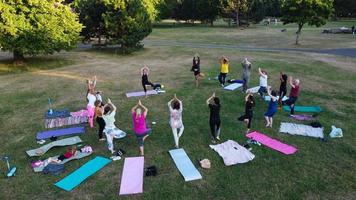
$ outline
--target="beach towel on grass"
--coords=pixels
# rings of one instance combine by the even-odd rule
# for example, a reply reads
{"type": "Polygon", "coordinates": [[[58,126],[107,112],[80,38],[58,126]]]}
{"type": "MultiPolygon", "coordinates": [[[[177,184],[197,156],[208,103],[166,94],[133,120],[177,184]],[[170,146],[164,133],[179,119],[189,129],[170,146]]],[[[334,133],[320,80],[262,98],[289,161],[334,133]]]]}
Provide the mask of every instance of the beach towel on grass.
{"type": "Polygon", "coordinates": [[[65,126],[81,124],[86,123],[88,122],[88,118],[87,115],[84,115],[84,111],[82,114],[77,113],[77,114],[64,118],[60,118],[46,119],[45,122],[45,128],[52,128],[65,126]]]}
{"type": "MultiPolygon", "coordinates": [[[[294,108],[295,112],[300,112],[315,113],[321,112],[322,110],[320,106],[295,106],[294,108]]],[[[290,112],[291,111],[289,106],[283,106],[283,110],[286,111],[290,112]]]]}
{"type": "Polygon", "coordinates": [[[246,137],[259,142],[264,145],[270,148],[280,152],[287,155],[294,154],[297,150],[298,149],[294,147],[283,143],[275,139],[268,137],[268,136],[258,132],[255,131],[247,134],[246,133],[246,137]]]}
{"type": "Polygon", "coordinates": [[[125,160],[122,174],[119,195],[135,194],[144,192],[143,191],[143,184],[144,164],[144,157],[127,157],[129,158],[125,158],[125,160]]]}
{"type": "Polygon", "coordinates": [[[81,134],[85,132],[85,128],[82,126],[78,126],[80,127],[76,127],[61,129],[53,130],[41,132],[38,132],[36,138],[38,140],[51,138],[53,135],[53,137],[57,137],[61,136],[77,134],[81,134]]]}
{"type": "MultiPolygon", "coordinates": [[[[126,93],[127,98],[134,97],[136,97],[145,96],[145,92],[143,91],[139,91],[141,92],[134,92],[126,93]]],[[[156,90],[147,90],[147,95],[154,95],[158,94],[156,90]]]]}
{"type": "Polygon", "coordinates": [[[289,116],[296,120],[303,121],[310,121],[314,120],[314,117],[311,115],[302,114],[298,115],[291,115],[289,116]]]}
{"type": "Polygon", "coordinates": [[[287,133],[293,135],[299,135],[313,137],[320,138],[324,138],[323,132],[323,128],[315,128],[311,126],[301,124],[287,123],[282,122],[280,126],[280,132],[285,133],[287,133]]]}
{"type": "Polygon", "coordinates": [[[45,114],[45,118],[47,119],[58,118],[62,118],[69,117],[70,115],[70,113],[68,109],[65,109],[61,110],[53,110],[52,114],[49,114],[48,110],[45,114]]]}
{"type": "Polygon", "coordinates": [[[257,87],[250,88],[246,90],[246,93],[248,93],[248,91],[251,91],[251,93],[257,93],[260,87],[261,86],[255,86],[257,87]]]}
{"type": "MultiPolygon", "coordinates": [[[[67,159],[65,159],[61,162],[58,164],[64,164],[68,162],[73,160],[77,160],[88,156],[92,154],[92,152],[77,152],[77,154],[67,159]]],[[[45,167],[49,164],[48,161],[48,159],[45,160],[40,163],[42,164],[33,167],[34,172],[42,172],[45,167]]],[[[51,158],[57,158],[58,160],[59,155],[55,156],[51,158]]]]}
{"type": "Polygon", "coordinates": [[[202,179],[202,177],[200,173],[196,168],[189,158],[184,150],[184,149],[181,148],[179,149],[170,150],[169,152],[178,169],[186,181],[191,181],[195,180],[202,179]]]}
{"type": "Polygon", "coordinates": [[[74,189],[77,186],[89,177],[97,172],[111,162],[111,160],[100,156],[97,156],[97,157],[89,161],[82,166],[78,169],[73,172],[66,177],[59,181],[59,182],[55,183],[56,186],[66,191],[70,191],[74,189]]]}
{"type": "Polygon", "coordinates": [[[232,91],[240,87],[242,87],[243,84],[238,83],[234,83],[232,84],[231,84],[227,86],[224,87],[225,91],[226,90],[232,91]]]}
{"type": "Polygon", "coordinates": [[[220,144],[214,145],[209,145],[209,147],[218,153],[223,159],[225,166],[229,166],[241,163],[245,163],[250,161],[254,159],[255,155],[253,154],[244,147],[240,145],[236,142],[232,140],[229,140],[225,142],[220,144]]]}
{"type": "Polygon", "coordinates": [[[64,139],[55,141],[42,146],[36,149],[26,151],[27,154],[31,157],[36,156],[40,156],[44,154],[50,149],[53,147],[58,146],[64,146],[73,145],[82,142],[82,140],[77,136],[73,137],[67,138],[64,139]]]}

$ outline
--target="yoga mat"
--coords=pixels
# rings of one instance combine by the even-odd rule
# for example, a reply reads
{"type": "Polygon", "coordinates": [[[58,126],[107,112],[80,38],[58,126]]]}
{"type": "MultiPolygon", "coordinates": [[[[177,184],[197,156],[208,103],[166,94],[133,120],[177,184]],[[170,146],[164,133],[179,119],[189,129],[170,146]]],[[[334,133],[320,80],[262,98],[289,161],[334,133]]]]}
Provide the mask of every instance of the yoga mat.
{"type": "Polygon", "coordinates": [[[294,154],[297,150],[295,147],[285,144],[275,139],[273,139],[261,133],[254,131],[254,132],[246,134],[246,137],[257,141],[270,148],[280,152],[287,155],[294,154]]]}
{"type": "Polygon", "coordinates": [[[122,175],[120,188],[119,195],[135,194],[144,192],[143,191],[143,183],[144,163],[144,157],[127,157],[129,158],[125,158],[125,160],[122,175]]]}
{"type": "Polygon", "coordinates": [[[257,93],[260,87],[261,86],[255,86],[257,87],[250,88],[246,90],[246,92],[247,94],[249,90],[250,91],[253,93],[257,93]]]}
{"type": "MultiPolygon", "coordinates": [[[[266,101],[270,101],[271,99],[271,97],[269,96],[265,96],[264,99],[266,101]]],[[[286,101],[288,98],[289,97],[285,96],[282,98],[282,101],[286,101]]],[[[276,97],[279,99],[279,96],[276,97]]]]}
{"type": "MultiPolygon", "coordinates": [[[[308,112],[312,113],[315,112],[317,113],[322,111],[321,107],[317,106],[295,106],[294,108],[295,112],[308,112]]],[[[290,112],[290,107],[288,106],[283,106],[284,111],[286,111],[290,112]]]]}
{"type": "MultiPolygon", "coordinates": [[[[136,97],[145,96],[145,92],[143,91],[139,91],[141,92],[134,92],[126,93],[127,98],[134,97],[136,97]]],[[[156,90],[148,90],[147,93],[147,95],[153,95],[158,94],[156,90]]]]}
{"type": "Polygon", "coordinates": [[[202,177],[198,170],[196,168],[191,161],[184,150],[184,149],[181,148],[179,149],[170,150],[169,152],[178,169],[186,181],[190,181],[195,180],[202,179],[202,177]]]}
{"type": "Polygon", "coordinates": [[[48,110],[45,114],[45,118],[47,119],[58,118],[63,118],[71,116],[69,111],[68,109],[65,109],[61,110],[53,110],[53,113],[51,114],[49,114],[48,110]]]}
{"type": "Polygon", "coordinates": [[[302,124],[298,124],[281,122],[280,128],[280,132],[285,133],[287,133],[293,135],[299,135],[313,137],[320,138],[324,138],[323,132],[323,128],[319,127],[320,128],[315,128],[311,126],[302,124]]]}
{"type": "Polygon", "coordinates": [[[66,191],[70,191],[72,190],[86,179],[97,172],[98,171],[111,162],[111,160],[100,156],[97,156],[97,157],[89,161],[66,177],[59,181],[59,182],[55,183],[56,186],[66,191]]]}
{"type": "Polygon", "coordinates": [[[27,154],[31,157],[36,156],[40,156],[44,154],[50,149],[53,147],[58,146],[64,146],[73,145],[82,142],[82,140],[77,136],[73,137],[72,137],[60,140],[55,141],[42,146],[36,149],[26,151],[27,154]]]}
{"type": "Polygon", "coordinates": [[[62,129],[46,131],[42,132],[38,132],[36,138],[38,140],[45,139],[49,138],[53,136],[55,137],[67,135],[77,134],[81,134],[85,132],[85,128],[82,126],[78,126],[80,127],[75,127],[62,129]]]}
{"type": "Polygon", "coordinates": [[[311,115],[307,115],[304,114],[300,115],[291,115],[289,116],[296,120],[303,121],[310,121],[314,120],[314,117],[311,115]]]}
{"type": "Polygon", "coordinates": [[[226,90],[232,91],[242,86],[243,84],[238,83],[235,83],[231,84],[223,88],[226,90]]]}

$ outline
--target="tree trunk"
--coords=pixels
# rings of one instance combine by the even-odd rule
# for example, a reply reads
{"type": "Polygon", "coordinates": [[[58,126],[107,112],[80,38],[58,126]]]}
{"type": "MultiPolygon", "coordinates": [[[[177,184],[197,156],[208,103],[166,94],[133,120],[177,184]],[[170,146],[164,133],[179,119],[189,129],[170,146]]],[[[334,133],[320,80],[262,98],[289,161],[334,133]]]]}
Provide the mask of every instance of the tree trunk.
{"type": "Polygon", "coordinates": [[[236,27],[239,27],[239,12],[237,7],[236,12],[236,27]]]}
{"type": "Polygon", "coordinates": [[[298,25],[298,29],[296,33],[297,34],[296,39],[296,43],[294,44],[299,45],[299,38],[301,34],[301,30],[304,24],[300,23],[298,25]]]}
{"type": "Polygon", "coordinates": [[[13,52],[13,61],[16,63],[20,63],[24,61],[24,56],[22,52],[15,50],[13,52]]]}
{"type": "Polygon", "coordinates": [[[213,26],[215,25],[213,24],[214,22],[214,20],[210,20],[210,25],[213,26]]]}
{"type": "Polygon", "coordinates": [[[101,44],[101,34],[99,34],[98,37],[98,43],[100,47],[101,44]]]}

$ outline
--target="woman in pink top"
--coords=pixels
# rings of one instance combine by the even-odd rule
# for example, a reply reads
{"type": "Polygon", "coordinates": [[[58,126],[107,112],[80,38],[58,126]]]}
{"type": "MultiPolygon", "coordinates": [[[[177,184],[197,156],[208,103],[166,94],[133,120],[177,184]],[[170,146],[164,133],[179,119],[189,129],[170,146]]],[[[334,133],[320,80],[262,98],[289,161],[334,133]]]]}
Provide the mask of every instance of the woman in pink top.
{"type": "Polygon", "coordinates": [[[138,104],[136,104],[131,110],[132,117],[133,123],[133,128],[138,141],[141,156],[145,155],[144,154],[144,141],[149,135],[151,131],[151,129],[148,129],[146,125],[146,118],[148,110],[144,105],[143,106],[141,102],[139,99],[138,104]],[[143,108],[143,113],[142,111],[143,108]]]}

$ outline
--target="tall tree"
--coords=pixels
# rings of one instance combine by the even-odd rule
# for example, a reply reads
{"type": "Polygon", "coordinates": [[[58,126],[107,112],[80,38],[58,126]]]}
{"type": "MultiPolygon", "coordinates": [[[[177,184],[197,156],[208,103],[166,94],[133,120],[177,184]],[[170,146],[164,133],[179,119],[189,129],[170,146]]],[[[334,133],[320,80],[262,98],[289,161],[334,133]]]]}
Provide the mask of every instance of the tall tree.
{"type": "Polygon", "coordinates": [[[327,19],[329,19],[332,14],[333,10],[333,0],[285,0],[282,6],[282,20],[284,24],[297,23],[298,27],[295,45],[299,45],[299,38],[301,34],[302,27],[306,24],[318,27],[325,24],[327,19]]]}
{"type": "Polygon", "coordinates": [[[335,12],[336,16],[341,17],[356,17],[356,1],[354,0],[334,0],[334,4],[335,12]]]}
{"type": "Polygon", "coordinates": [[[197,18],[202,21],[206,21],[209,22],[213,27],[213,22],[215,21],[218,16],[220,7],[220,0],[198,0],[197,3],[197,18]]]}
{"type": "Polygon", "coordinates": [[[221,14],[224,16],[230,16],[234,17],[235,20],[233,21],[236,21],[236,26],[239,26],[240,22],[239,15],[240,17],[241,13],[244,13],[248,11],[248,1],[246,0],[221,0],[222,9],[221,14]]]}
{"type": "Polygon", "coordinates": [[[22,1],[16,0],[8,0],[4,1],[0,1],[0,45],[5,50],[13,52],[14,61],[23,60],[24,55],[51,54],[57,51],[73,49],[76,46],[82,26],[78,21],[78,16],[67,5],[63,5],[61,0],[45,0],[47,1],[31,0],[22,1]]]}

